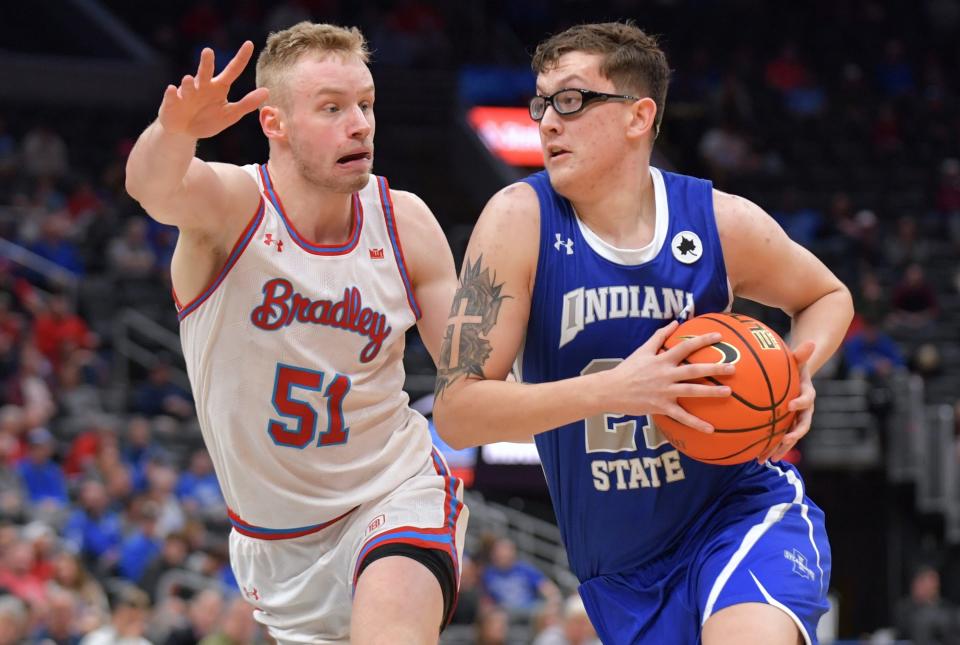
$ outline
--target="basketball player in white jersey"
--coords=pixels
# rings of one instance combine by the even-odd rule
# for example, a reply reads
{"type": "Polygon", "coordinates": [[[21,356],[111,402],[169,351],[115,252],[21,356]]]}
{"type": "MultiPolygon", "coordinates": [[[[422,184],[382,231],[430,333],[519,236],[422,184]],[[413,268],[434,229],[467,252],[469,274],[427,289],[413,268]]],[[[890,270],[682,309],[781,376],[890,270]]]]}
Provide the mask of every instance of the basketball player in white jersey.
{"type": "Polygon", "coordinates": [[[435,358],[456,283],[452,254],[435,217],[416,195],[389,189],[385,179],[371,174],[374,128],[374,88],[364,39],[358,30],[304,22],[269,37],[257,63],[257,88],[233,104],[227,93],[252,56],[253,44],[247,41],[220,74],[214,77],[214,52],[204,48],[196,75],[166,89],[157,119],[138,139],[127,164],[127,189],[155,219],[181,230],[171,269],[184,350],[203,434],[229,507],[231,562],[244,595],[278,642],[435,643],[455,604],[467,512],[460,500],[461,486],[432,447],[425,419],[409,409],[402,362],[405,330],[416,323],[427,348],[435,358]],[[259,122],[269,142],[268,164],[242,166],[205,162],[193,156],[198,139],[215,135],[259,107],[259,122]]]}

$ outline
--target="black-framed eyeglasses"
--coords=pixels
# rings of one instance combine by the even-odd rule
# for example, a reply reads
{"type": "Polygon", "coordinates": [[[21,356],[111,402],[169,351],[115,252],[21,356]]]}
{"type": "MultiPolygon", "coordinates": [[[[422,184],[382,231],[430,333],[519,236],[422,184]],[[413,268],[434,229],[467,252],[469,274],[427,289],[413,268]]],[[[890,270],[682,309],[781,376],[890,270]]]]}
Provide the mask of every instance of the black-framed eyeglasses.
{"type": "Polygon", "coordinates": [[[551,105],[559,115],[566,116],[578,113],[585,109],[589,104],[600,101],[616,100],[625,101],[637,101],[640,97],[607,93],[575,88],[563,88],[548,96],[535,95],[529,102],[529,114],[533,120],[539,122],[544,117],[547,106],[551,105]]]}

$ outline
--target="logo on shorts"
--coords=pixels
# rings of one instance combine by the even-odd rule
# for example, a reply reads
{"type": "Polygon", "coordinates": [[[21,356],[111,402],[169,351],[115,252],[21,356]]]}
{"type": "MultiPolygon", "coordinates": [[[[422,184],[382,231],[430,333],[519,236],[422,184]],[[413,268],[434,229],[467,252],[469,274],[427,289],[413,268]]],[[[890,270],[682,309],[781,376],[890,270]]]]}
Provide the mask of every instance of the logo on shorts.
{"type": "Polygon", "coordinates": [[[260,600],[260,594],[255,586],[251,586],[249,589],[245,586],[243,586],[244,595],[256,601],[260,600]]]}
{"type": "Polygon", "coordinates": [[[367,534],[374,532],[385,524],[385,515],[381,514],[374,518],[368,525],[367,530],[367,534]]]}
{"type": "Polygon", "coordinates": [[[802,577],[811,581],[815,580],[815,574],[807,565],[807,558],[796,549],[792,551],[783,550],[784,557],[793,564],[793,572],[802,577]]]}

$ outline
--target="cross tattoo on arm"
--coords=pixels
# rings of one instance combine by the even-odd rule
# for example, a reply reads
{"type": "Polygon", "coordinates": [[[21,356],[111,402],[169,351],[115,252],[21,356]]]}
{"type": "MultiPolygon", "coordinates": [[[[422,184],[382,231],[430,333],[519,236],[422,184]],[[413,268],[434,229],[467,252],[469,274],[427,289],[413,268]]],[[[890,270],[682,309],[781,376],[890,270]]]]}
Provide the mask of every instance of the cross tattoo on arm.
{"type": "Polygon", "coordinates": [[[435,394],[439,398],[449,384],[462,377],[484,378],[483,367],[492,350],[490,342],[486,337],[492,330],[496,322],[502,301],[509,296],[502,295],[503,283],[497,284],[488,267],[482,267],[482,254],[473,264],[466,258],[460,281],[460,285],[455,295],[440,353],[435,394]]]}

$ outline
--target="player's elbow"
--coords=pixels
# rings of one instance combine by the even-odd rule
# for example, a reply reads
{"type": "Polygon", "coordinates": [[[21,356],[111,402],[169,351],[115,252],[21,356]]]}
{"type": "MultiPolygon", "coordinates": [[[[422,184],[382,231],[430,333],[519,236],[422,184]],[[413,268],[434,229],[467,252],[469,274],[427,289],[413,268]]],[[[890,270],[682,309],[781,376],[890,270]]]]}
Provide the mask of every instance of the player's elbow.
{"type": "Polygon", "coordinates": [[[457,411],[457,403],[451,399],[457,398],[452,393],[444,392],[435,401],[433,411],[433,421],[438,434],[443,441],[454,450],[460,450],[472,447],[476,444],[470,441],[470,433],[468,429],[468,422],[457,411]]]}

